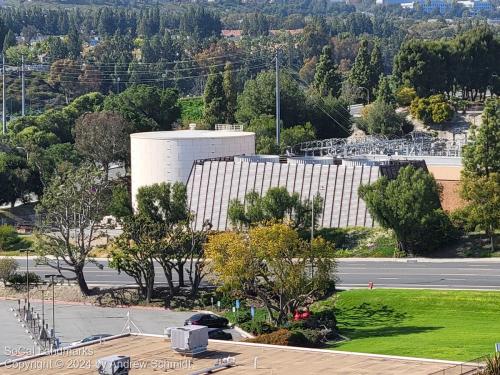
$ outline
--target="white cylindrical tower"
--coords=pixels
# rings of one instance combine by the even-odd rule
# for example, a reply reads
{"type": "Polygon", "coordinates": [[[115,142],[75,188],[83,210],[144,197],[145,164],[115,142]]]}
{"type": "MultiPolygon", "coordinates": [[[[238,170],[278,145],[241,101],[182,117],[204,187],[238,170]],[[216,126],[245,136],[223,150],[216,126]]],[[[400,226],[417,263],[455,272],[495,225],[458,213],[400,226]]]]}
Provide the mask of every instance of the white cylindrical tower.
{"type": "Polygon", "coordinates": [[[157,183],[187,182],[194,161],[200,159],[214,158],[227,156],[244,155],[253,155],[255,151],[255,134],[250,132],[234,131],[187,130],[171,131],[149,132],[131,134],[131,177],[132,199],[133,207],[135,207],[135,197],[139,188],[157,183]]]}

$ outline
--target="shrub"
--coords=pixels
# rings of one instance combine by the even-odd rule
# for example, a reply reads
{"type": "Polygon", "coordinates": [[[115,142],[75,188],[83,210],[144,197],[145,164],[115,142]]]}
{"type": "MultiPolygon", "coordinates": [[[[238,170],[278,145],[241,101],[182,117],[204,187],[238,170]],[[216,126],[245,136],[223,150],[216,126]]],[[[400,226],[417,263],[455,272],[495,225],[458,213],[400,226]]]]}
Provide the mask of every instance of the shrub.
{"type": "Polygon", "coordinates": [[[270,333],[275,331],[276,329],[275,327],[264,321],[252,320],[240,324],[240,328],[247,332],[248,332],[254,335],[260,335],[270,333]]]}
{"type": "Polygon", "coordinates": [[[0,225],[0,251],[12,250],[15,246],[17,244],[22,241],[15,229],[15,228],[9,225],[0,225]]]}
{"type": "Polygon", "coordinates": [[[295,340],[299,340],[299,344],[296,346],[313,347],[321,347],[324,343],[326,339],[325,333],[321,330],[317,329],[298,329],[291,332],[295,334],[295,340]],[[302,338],[303,335],[303,340],[302,338]]]}
{"type": "Polygon", "coordinates": [[[4,258],[0,259],[0,280],[4,281],[4,282],[9,279],[9,277],[15,273],[18,267],[18,264],[16,260],[11,258],[4,258]]]}
{"type": "MultiPolygon", "coordinates": [[[[26,273],[13,273],[8,277],[7,282],[8,282],[13,285],[22,285],[26,283],[26,273]]],[[[28,277],[30,285],[31,284],[36,284],[41,282],[41,277],[36,274],[32,272],[29,272],[28,277]]]]}
{"type": "Polygon", "coordinates": [[[415,89],[408,87],[403,87],[396,91],[396,99],[397,103],[401,106],[409,106],[413,100],[414,99],[416,98],[416,93],[415,89]]]}
{"type": "Polygon", "coordinates": [[[497,353],[491,357],[488,358],[486,362],[486,366],[484,370],[479,374],[484,375],[500,375],[500,353],[497,353]]]}
{"type": "Polygon", "coordinates": [[[399,136],[412,130],[412,126],[408,123],[403,115],[397,113],[392,105],[379,100],[377,100],[363,109],[362,117],[358,121],[358,127],[369,134],[373,134],[391,136],[399,136]]]}
{"type": "Polygon", "coordinates": [[[446,100],[443,95],[439,94],[440,95],[434,95],[427,98],[415,98],[411,103],[410,108],[410,112],[412,116],[422,121],[426,124],[440,124],[451,119],[454,113],[453,108],[446,100]]]}
{"type": "Polygon", "coordinates": [[[275,345],[290,346],[308,346],[308,341],[302,332],[298,331],[291,331],[287,329],[280,329],[276,331],[271,333],[261,335],[251,339],[245,341],[256,343],[275,345]]]}

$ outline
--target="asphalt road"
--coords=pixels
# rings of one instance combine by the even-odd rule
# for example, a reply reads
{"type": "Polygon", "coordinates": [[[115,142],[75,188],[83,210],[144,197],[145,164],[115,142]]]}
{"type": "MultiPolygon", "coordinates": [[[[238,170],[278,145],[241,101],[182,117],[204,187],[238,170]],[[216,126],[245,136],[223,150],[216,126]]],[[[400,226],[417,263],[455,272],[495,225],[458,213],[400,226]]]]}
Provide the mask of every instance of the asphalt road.
{"type": "MultiPolygon", "coordinates": [[[[401,261],[385,260],[338,260],[338,275],[340,279],[338,286],[342,288],[360,288],[367,287],[369,281],[373,282],[375,287],[394,288],[472,289],[489,290],[500,290],[500,260],[418,260],[410,260],[401,261]]],[[[113,286],[134,285],[133,280],[124,273],[118,274],[115,270],[107,268],[107,261],[100,261],[105,267],[101,270],[90,263],[85,270],[87,281],[90,285],[104,285],[113,286]]],[[[32,270],[41,275],[54,272],[46,266],[35,267],[31,259],[28,264],[32,270]]],[[[157,264],[156,268],[158,285],[165,281],[161,267],[157,264]]],[[[18,259],[21,272],[26,268],[24,259],[18,259]]]]}

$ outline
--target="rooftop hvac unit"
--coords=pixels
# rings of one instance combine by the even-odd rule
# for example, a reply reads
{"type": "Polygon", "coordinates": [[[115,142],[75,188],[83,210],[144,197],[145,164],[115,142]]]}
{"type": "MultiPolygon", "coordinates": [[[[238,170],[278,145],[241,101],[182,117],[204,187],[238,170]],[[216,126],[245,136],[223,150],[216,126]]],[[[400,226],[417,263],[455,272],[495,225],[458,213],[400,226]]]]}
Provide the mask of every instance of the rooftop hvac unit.
{"type": "Polygon", "coordinates": [[[171,336],[171,345],[173,350],[180,353],[194,355],[206,351],[208,344],[208,326],[191,325],[177,328],[172,328],[170,332],[171,336]]]}
{"type": "Polygon", "coordinates": [[[106,357],[98,359],[96,364],[97,364],[98,373],[101,375],[128,375],[130,367],[130,357],[121,355],[114,355],[112,356],[106,357]]]}

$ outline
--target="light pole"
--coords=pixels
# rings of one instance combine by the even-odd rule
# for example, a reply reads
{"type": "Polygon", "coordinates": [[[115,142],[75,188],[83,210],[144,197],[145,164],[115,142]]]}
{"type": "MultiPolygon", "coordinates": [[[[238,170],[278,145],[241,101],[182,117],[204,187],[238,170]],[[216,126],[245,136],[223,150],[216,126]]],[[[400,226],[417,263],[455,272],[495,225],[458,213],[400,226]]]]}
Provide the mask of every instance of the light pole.
{"type": "Polygon", "coordinates": [[[32,250],[28,248],[25,249],[21,249],[20,252],[26,252],[26,281],[27,295],[27,299],[28,313],[30,310],[30,292],[29,273],[29,252],[32,250]]]}
{"type": "Polygon", "coordinates": [[[62,278],[62,275],[56,274],[49,274],[44,276],[47,280],[49,278],[51,279],[52,289],[52,337],[55,343],[55,285],[54,278],[62,278]]]}
{"type": "MultiPolygon", "coordinates": [[[[311,238],[310,242],[311,250],[311,257],[312,257],[314,257],[312,248],[313,244],[314,236],[314,227],[315,223],[314,208],[314,204],[315,198],[319,195],[319,191],[323,191],[325,190],[325,186],[319,186],[315,196],[314,194],[311,204],[311,238]]],[[[311,277],[315,276],[314,275],[314,264],[313,259],[315,258],[311,258],[311,277]]]]}

